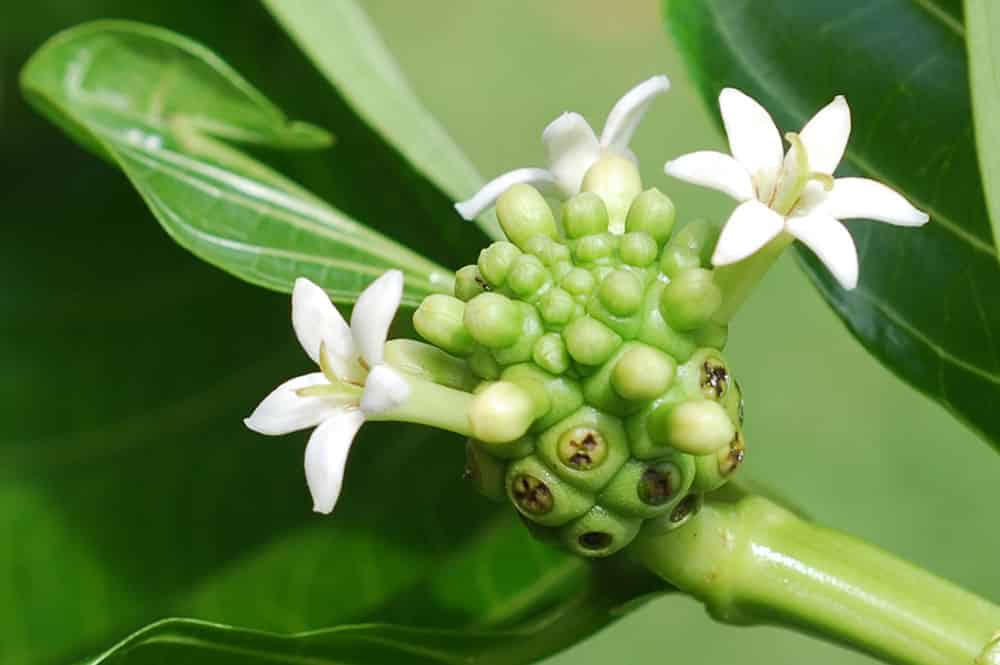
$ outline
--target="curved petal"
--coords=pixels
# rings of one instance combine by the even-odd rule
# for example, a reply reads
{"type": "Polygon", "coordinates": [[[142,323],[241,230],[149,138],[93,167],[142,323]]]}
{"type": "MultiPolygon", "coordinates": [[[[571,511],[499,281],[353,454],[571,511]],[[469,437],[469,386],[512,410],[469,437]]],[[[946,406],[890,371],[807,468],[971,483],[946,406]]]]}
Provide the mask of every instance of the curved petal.
{"type": "Polygon", "coordinates": [[[351,317],[351,329],[355,346],[371,369],[383,361],[383,351],[386,341],[389,327],[400,305],[403,289],[403,272],[395,269],[386,272],[366,288],[358,297],[351,317]]]}
{"type": "Polygon", "coordinates": [[[665,75],[658,75],[650,78],[635,86],[622,96],[610,111],[603,128],[600,141],[602,147],[618,152],[625,151],[638,125],[653,99],[671,88],[669,80],[665,75]]]}
{"type": "Polygon", "coordinates": [[[840,178],[835,180],[833,188],[824,198],[820,206],[823,212],[837,219],[865,218],[901,226],[921,226],[929,220],[929,215],[913,206],[901,195],[891,188],[876,181],[864,178],[840,178]]]}
{"type": "Polygon", "coordinates": [[[827,267],[843,288],[849,290],[856,287],[858,279],[858,260],[856,246],[847,228],[840,221],[821,213],[787,220],[787,229],[791,234],[810,248],[827,267]]]}
{"type": "Polygon", "coordinates": [[[541,136],[547,152],[551,172],[562,194],[568,197],[579,193],[582,181],[586,172],[600,155],[601,147],[591,127],[580,114],[569,112],[561,115],[547,126],[541,136]]]}
{"type": "Polygon", "coordinates": [[[336,370],[348,364],[353,356],[353,341],[347,324],[324,290],[310,280],[301,277],[295,280],[292,297],[292,317],[293,327],[300,344],[311,359],[318,364],[320,360],[320,347],[324,344],[336,370]]]}
{"type": "Polygon", "coordinates": [[[507,189],[516,184],[529,184],[541,189],[551,189],[556,187],[556,181],[553,175],[548,170],[537,168],[521,168],[502,174],[484,185],[475,195],[464,201],[455,204],[455,209],[464,219],[471,221],[475,219],[486,210],[493,206],[495,202],[507,189]]]}
{"type": "Polygon", "coordinates": [[[762,172],[775,174],[781,166],[783,157],[783,149],[780,134],[770,114],[755,100],[744,93],[733,88],[726,88],[721,91],[719,98],[719,105],[732,156],[752,175],[762,172]]]}
{"type": "Polygon", "coordinates": [[[323,373],[317,372],[293,378],[274,389],[256,408],[248,418],[244,419],[244,424],[253,431],[268,435],[281,435],[300,430],[314,427],[340,409],[335,402],[320,396],[300,397],[296,391],[305,388],[329,383],[323,373]]]}
{"type": "Polygon", "coordinates": [[[364,415],[357,409],[340,409],[317,428],[310,437],[306,448],[304,465],[307,482],[314,504],[314,511],[325,514],[332,512],[340,495],[348,453],[358,430],[364,421],[364,415]]]}
{"type": "Polygon", "coordinates": [[[718,267],[734,263],[749,257],[782,232],[784,228],[784,218],[780,215],[759,201],[751,200],[742,204],[735,209],[723,227],[712,257],[712,263],[718,267]]]}
{"type": "Polygon", "coordinates": [[[718,190],[739,201],[744,201],[755,198],[754,187],[750,176],[740,162],[728,155],[713,151],[699,151],[681,156],[666,163],[664,170],[667,174],[690,183],[708,187],[718,190]]]}
{"type": "Polygon", "coordinates": [[[807,123],[799,135],[808,155],[810,170],[832,175],[843,156],[851,130],[851,120],[849,107],[844,96],[838,95],[835,99],[815,114],[807,123]]]}
{"type": "Polygon", "coordinates": [[[373,367],[366,381],[360,404],[362,410],[366,415],[373,416],[389,411],[402,405],[410,397],[410,386],[400,374],[388,366],[383,364],[373,367]]]}

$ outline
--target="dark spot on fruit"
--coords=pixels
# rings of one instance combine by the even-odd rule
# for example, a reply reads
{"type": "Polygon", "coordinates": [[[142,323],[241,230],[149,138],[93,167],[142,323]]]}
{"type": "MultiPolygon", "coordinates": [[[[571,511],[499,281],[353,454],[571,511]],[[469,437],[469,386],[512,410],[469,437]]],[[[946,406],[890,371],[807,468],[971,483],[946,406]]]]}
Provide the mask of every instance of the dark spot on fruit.
{"type": "Polygon", "coordinates": [[[643,472],[638,485],[638,495],[641,501],[648,505],[657,506],[668,502],[675,492],[673,479],[674,475],[672,466],[665,469],[650,467],[643,472]]]}
{"type": "Polygon", "coordinates": [[[741,465],[745,458],[746,449],[744,439],[741,431],[737,431],[734,437],[730,443],[727,452],[719,459],[719,467],[720,473],[724,476],[731,474],[741,465]]]}
{"type": "Polygon", "coordinates": [[[721,399],[728,387],[730,380],[730,376],[728,370],[721,363],[713,359],[705,361],[702,367],[701,387],[706,396],[721,399]]]}
{"type": "Polygon", "coordinates": [[[684,521],[697,510],[698,498],[696,494],[689,494],[676,506],[670,516],[670,521],[676,524],[684,521]]]}
{"type": "Polygon", "coordinates": [[[563,463],[573,469],[583,471],[589,470],[601,464],[607,456],[607,447],[603,439],[597,431],[587,428],[575,428],[563,434],[558,443],[558,454],[563,463]]]}
{"type": "Polygon", "coordinates": [[[590,550],[597,550],[604,549],[610,545],[613,539],[609,533],[592,531],[581,534],[578,538],[578,542],[581,547],[590,550]]]}
{"type": "Polygon", "coordinates": [[[520,474],[514,478],[511,490],[514,500],[521,509],[532,514],[545,514],[552,510],[554,502],[554,498],[551,491],[545,483],[537,478],[528,474],[520,474]]]}
{"type": "Polygon", "coordinates": [[[492,289],[489,283],[482,278],[477,272],[475,279],[476,283],[485,291],[491,291],[492,289]]]}

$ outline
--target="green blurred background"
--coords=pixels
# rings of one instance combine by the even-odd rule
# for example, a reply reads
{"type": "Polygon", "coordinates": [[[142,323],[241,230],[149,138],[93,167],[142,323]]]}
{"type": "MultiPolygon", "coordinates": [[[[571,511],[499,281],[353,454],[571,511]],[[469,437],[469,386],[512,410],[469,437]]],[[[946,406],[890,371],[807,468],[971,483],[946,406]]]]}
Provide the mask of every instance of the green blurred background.
{"type": "MultiPolygon", "coordinates": [[[[114,450],[83,460],[80,439],[61,440],[61,423],[90,432],[136,430],[137,447],[148,434],[135,416],[179,396],[200,392],[214,372],[255,364],[213,399],[246,400],[267,376],[281,375],[295,351],[271,353],[258,363],[260,340],[289,342],[284,298],[233,284],[171,244],[117,173],[83,152],[26,108],[16,91],[16,71],[46,36],[90,17],[126,17],[153,21],[194,36],[229,60],[293,116],[324,125],[319,89],[302,90],[301,81],[280,81],[287,48],[260,9],[247,2],[153,2],[37,0],[31,3],[4,2],[0,42],[0,279],[0,565],[24,547],[36,547],[42,571],[46,548],[79,548],[81,576],[91,563],[73,528],[53,527],[41,534],[26,527],[52,503],[73,503],[95,491],[121,492],[124,516],[77,513],[74,518],[136,524],[157,519],[134,506],[127,487],[144,481],[118,472],[114,450]],[[95,484],[57,496],[40,492],[41,483],[98,468],[95,484]],[[172,349],[148,348],[141,332],[143,324],[174,332],[172,349]]],[[[766,280],[733,325],[728,355],[747,395],[748,477],[775,487],[824,524],[852,532],[994,600],[1000,600],[1000,531],[994,507],[1000,499],[1000,459],[940,408],[900,383],[862,351],[787,256],[766,280]]],[[[486,177],[520,166],[545,164],[539,133],[562,110],[579,110],[598,128],[613,100],[637,81],[662,71],[671,77],[674,89],[656,102],[633,142],[647,182],[672,195],[682,218],[724,216],[729,206],[722,197],[671,181],[661,173],[664,160],[690,150],[723,147],[723,140],[688,81],[653,0],[523,0],[499,2],[367,0],[365,4],[418,93],[486,177]]],[[[870,663],[862,656],[775,629],[717,627],[693,601],[673,596],[653,603],[549,663],[690,663],[870,663]]],[[[42,638],[36,625],[19,624],[15,608],[56,598],[65,581],[26,571],[0,578],[0,664],[51,662],[33,646],[42,638]]],[[[235,422],[169,459],[180,471],[213,455],[217,439],[242,436],[235,422]]],[[[299,449],[254,443],[245,449],[297,474],[299,449]]],[[[137,561],[122,562],[132,584],[169,584],[172,578],[137,561]]],[[[94,614],[130,590],[96,585],[72,593],[92,593],[94,614]]],[[[52,607],[52,640],[77,618],[52,607]]],[[[260,492],[252,482],[219,474],[233,492],[260,492]]],[[[265,530],[288,514],[282,507],[259,519],[265,530]]]]}

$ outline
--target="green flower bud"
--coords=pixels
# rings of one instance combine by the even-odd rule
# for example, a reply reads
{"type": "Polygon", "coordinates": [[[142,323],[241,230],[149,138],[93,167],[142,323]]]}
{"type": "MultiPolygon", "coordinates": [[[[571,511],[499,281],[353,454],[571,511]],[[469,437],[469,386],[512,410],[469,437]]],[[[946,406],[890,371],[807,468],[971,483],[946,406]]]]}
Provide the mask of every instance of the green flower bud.
{"type": "Polygon", "coordinates": [[[635,274],[627,270],[615,270],[598,286],[598,297],[601,303],[611,314],[621,317],[629,316],[637,312],[642,304],[643,292],[643,284],[635,274]]]}
{"type": "Polygon", "coordinates": [[[670,408],[685,400],[685,395],[677,389],[676,386],[665,395],[646,405],[640,411],[625,418],[624,423],[633,457],[640,460],[652,460],[676,454],[676,450],[670,445],[655,439],[651,436],[649,424],[652,419],[652,414],[657,413],[659,417],[670,408]]]}
{"type": "Polygon", "coordinates": [[[506,280],[510,269],[515,259],[521,255],[521,251],[513,244],[505,241],[499,241],[493,243],[480,252],[477,265],[481,276],[495,287],[503,285],[506,280]]]}
{"type": "Polygon", "coordinates": [[[507,285],[520,299],[531,303],[538,291],[550,282],[550,275],[538,257],[528,254],[524,254],[517,258],[512,265],[507,278],[507,285]]]}
{"type": "Polygon", "coordinates": [[[582,191],[596,193],[602,198],[607,208],[609,219],[608,229],[613,233],[620,234],[624,232],[626,215],[632,202],[642,190],[641,178],[634,162],[628,158],[613,154],[605,154],[590,167],[584,177],[581,187],[582,191]]]}
{"type": "Polygon", "coordinates": [[[586,263],[593,263],[604,260],[608,260],[614,253],[618,242],[617,237],[609,233],[603,233],[594,235],[586,236],[577,240],[573,248],[573,254],[577,262],[586,263]]]}
{"type": "Polygon", "coordinates": [[[530,386],[539,387],[544,391],[546,408],[545,413],[538,416],[532,429],[539,431],[546,429],[575,412],[583,403],[583,396],[578,383],[573,379],[552,375],[533,365],[526,363],[511,366],[504,370],[501,378],[526,388],[530,386]]]}
{"type": "Polygon", "coordinates": [[[643,231],[625,233],[620,240],[619,254],[626,264],[639,267],[645,267],[650,265],[656,260],[659,250],[653,236],[643,231]]]}
{"type": "Polygon", "coordinates": [[[665,393],[673,380],[676,370],[676,364],[671,357],[655,348],[641,344],[630,345],[615,364],[610,379],[611,386],[624,399],[638,401],[647,401],[657,398],[665,393]]]}
{"type": "Polygon", "coordinates": [[[532,349],[532,359],[534,363],[543,369],[553,374],[562,374],[568,370],[570,359],[561,335],[557,333],[548,333],[539,338],[535,343],[532,349]]]}
{"type": "Polygon", "coordinates": [[[539,437],[536,454],[558,475],[574,486],[589,492],[598,492],[608,483],[629,456],[628,441],[620,420],[589,407],[583,407],[568,417],[544,431],[539,437]]]}
{"type": "Polygon", "coordinates": [[[499,364],[490,352],[483,347],[479,347],[466,359],[470,368],[477,376],[488,381],[492,381],[499,378],[501,370],[499,364]]]}
{"type": "Polygon", "coordinates": [[[637,519],[620,516],[598,505],[594,507],[583,516],[562,528],[560,532],[561,538],[566,547],[577,554],[588,557],[606,557],[618,551],[630,543],[638,533],[641,522],[637,519]]]}
{"type": "Polygon", "coordinates": [[[441,348],[410,339],[400,338],[389,340],[384,347],[384,357],[387,364],[405,373],[425,379],[439,384],[468,392],[473,390],[479,382],[479,378],[470,370],[468,363],[439,349],[441,348]]]}
{"type": "Polygon", "coordinates": [[[467,265],[457,271],[454,288],[454,296],[463,301],[468,301],[473,297],[485,291],[490,290],[490,286],[480,273],[477,265],[467,265]]]}
{"type": "Polygon", "coordinates": [[[595,319],[588,316],[582,316],[571,322],[563,331],[563,336],[570,356],[579,363],[586,365],[599,365],[605,361],[618,349],[622,342],[621,338],[609,328],[595,319]]]}
{"type": "Polygon", "coordinates": [[[705,220],[696,220],[686,225],[673,237],[664,250],[660,260],[660,267],[662,272],[672,279],[682,272],[694,268],[705,268],[710,266],[710,257],[720,230],[705,220]]]}
{"type": "Polygon", "coordinates": [[[722,406],[711,400],[695,400],[673,405],[665,404],[648,416],[647,425],[652,439],[694,455],[702,455],[716,452],[731,441],[736,432],[734,424],[722,406]]]}
{"type": "Polygon", "coordinates": [[[592,274],[588,270],[581,268],[573,268],[562,278],[561,283],[562,288],[572,295],[580,298],[584,298],[590,294],[595,285],[595,280],[592,274]]]}
{"type": "Polygon", "coordinates": [[[527,361],[531,358],[534,344],[545,332],[540,318],[534,307],[523,302],[514,302],[520,313],[521,330],[514,343],[508,346],[493,350],[493,354],[500,365],[504,366],[527,361]]]}
{"type": "Polygon", "coordinates": [[[679,362],[683,362],[696,350],[697,346],[690,336],[674,330],[666,322],[660,310],[659,304],[665,284],[657,280],[650,284],[647,289],[644,303],[642,309],[642,318],[636,339],[666,352],[679,362]]]}
{"type": "Polygon", "coordinates": [[[424,298],[420,305],[413,314],[413,323],[416,330],[422,337],[437,346],[451,353],[464,356],[470,354],[474,348],[474,342],[464,323],[466,304],[454,297],[441,294],[433,294],[424,298]]]}
{"type": "Polygon", "coordinates": [[[661,298],[661,311],[668,324],[675,329],[684,331],[697,329],[707,323],[722,304],[722,292],[714,281],[712,272],[697,268],[682,272],[674,277],[670,283],[665,286],[661,298]]]}
{"type": "Polygon", "coordinates": [[[554,239],[558,237],[554,218],[551,209],[542,196],[534,187],[526,184],[515,184],[499,197],[495,206],[497,217],[504,232],[513,243],[522,249],[526,248],[529,240],[538,235],[543,235],[554,239]]]}
{"type": "Polygon", "coordinates": [[[625,226],[626,230],[631,232],[642,231],[648,233],[660,247],[669,239],[675,220],[675,207],[670,199],[655,188],[651,188],[636,197],[629,208],[625,226]]]}
{"type": "Polygon", "coordinates": [[[482,445],[470,439],[466,444],[466,464],[464,477],[472,483],[479,492],[488,498],[495,501],[502,501],[506,495],[505,489],[506,463],[487,452],[482,445]]]}
{"type": "Polygon", "coordinates": [[[561,262],[565,262],[569,260],[570,254],[568,247],[557,241],[553,240],[547,236],[539,235],[531,238],[528,242],[525,248],[526,252],[536,257],[546,266],[551,266],[561,262]]]}
{"type": "Polygon", "coordinates": [[[599,497],[599,504],[627,516],[643,518],[651,518],[671,512],[689,490],[695,477],[695,461],[690,455],[674,454],[673,456],[649,462],[631,460],[622,467],[599,497]]]}
{"type": "Polygon", "coordinates": [[[563,289],[557,287],[547,290],[538,301],[538,309],[545,322],[551,326],[562,326],[569,322],[577,311],[577,304],[572,295],[563,289]]]}
{"type": "Polygon", "coordinates": [[[609,228],[609,218],[607,209],[603,200],[597,194],[590,192],[583,192],[567,200],[562,206],[562,220],[564,229],[568,237],[575,238],[607,232],[609,228]]]}
{"type": "Polygon", "coordinates": [[[742,432],[738,430],[728,445],[711,454],[694,457],[697,472],[694,481],[693,488],[699,492],[706,492],[714,490],[726,483],[739,467],[745,458],[745,442],[742,432]]]}
{"type": "Polygon", "coordinates": [[[469,407],[468,415],[472,437],[489,444],[513,442],[525,434],[535,418],[536,404],[529,393],[519,386],[509,382],[499,381],[487,386],[473,398],[469,407]]]}
{"type": "Polygon", "coordinates": [[[512,301],[501,294],[488,292],[476,296],[466,304],[463,320],[465,327],[476,342],[495,349],[509,346],[515,343],[521,333],[522,323],[522,310],[512,301]]]}
{"type": "Polygon", "coordinates": [[[660,535],[679,528],[688,522],[701,508],[703,504],[703,495],[696,493],[689,493],[667,514],[645,521],[642,525],[643,533],[651,536],[660,535]]]}
{"type": "Polygon", "coordinates": [[[587,512],[594,504],[592,497],[574,488],[559,478],[534,456],[529,456],[514,462],[509,466],[506,476],[506,493],[519,512],[532,521],[547,526],[558,526],[566,523],[587,512]]]}

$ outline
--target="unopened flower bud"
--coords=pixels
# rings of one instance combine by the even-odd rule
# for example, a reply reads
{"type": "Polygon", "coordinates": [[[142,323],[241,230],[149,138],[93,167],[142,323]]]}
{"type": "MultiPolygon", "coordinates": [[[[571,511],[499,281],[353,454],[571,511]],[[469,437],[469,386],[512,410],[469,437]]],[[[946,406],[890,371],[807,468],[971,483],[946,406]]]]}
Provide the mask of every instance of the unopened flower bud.
{"type": "Polygon", "coordinates": [[[706,220],[695,220],[685,226],[673,236],[662,253],[660,261],[660,268],[662,272],[672,279],[682,272],[694,268],[703,268],[709,266],[710,256],[718,236],[718,229],[706,220]]]}
{"type": "Polygon", "coordinates": [[[521,255],[521,251],[512,243],[504,241],[499,241],[493,243],[479,253],[478,266],[480,274],[493,286],[500,286],[504,284],[511,266],[516,258],[521,255]]]}
{"type": "Polygon", "coordinates": [[[632,160],[615,154],[605,154],[588,169],[582,184],[582,191],[596,193],[602,198],[607,208],[609,219],[608,229],[614,234],[624,233],[626,216],[632,202],[642,190],[641,180],[638,169],[632,160]]]}
{"type": "Polygon", "coordinates": [[[501,369],[498,363],[490,351],[482,347],[478,347],[467,359],[470,369],[480,378],[488,381],[492,381],[499,378],[501,369]]]}
{"type": "Polygon", "coordinates": [[[507,285],[518,297],[526,302],[532,302],[536,293],[550,281],[550,275],[539,258],[530,254],[523,254],[514,261],[507,278],[507,285]]]}
{"type": "Polygon", "coordinates": [[[570,359],[563,338],[557,333],[547,333],[537,340],[532,349],[532,359],[536,365],[553,374],[562,374],[568,370],[570,359]]]}
{"type": "Polygon", "coordinates": [[[586,263],[593,263],[610,260],[614,253],[617,243],[617,237],[610,233],[605,232],[600,234],[586,236],[577,240],[573,250],[573,254],[577,262],[586,263]]]}
{"type": "Polygon", "coordinates": [[[642,231],[648,233],[655,241],[660,246],[664,245],[670,237],[675,219],[675,208],[670,198],[665,195],[655,188],[651,188],[638,195],[632,202],[627,215],[625,227],[627,231],[632,232],[642,231]]]}
{"type": "Polygon", "coordinates": [[[611,375],[611,385],[620,396],[628,400],[645,401],[654,399],[664,394],[673,380],[676,369],[676,364],[671,357],[655,348],[645,345],[636,345],[630,347],[617,361],[611,375]]]}
{"type": "Polygon", "coordinates": [[[582,515],[592,507],[594,502],[591,496],[574,488],[559,478],[533,455],[516,461],[510,464],[506,476],[506,493],[520,513],[534,522],[547,526],[560,526],[582,515]]]}
{"type": "Polygon", "coordinates": [[[607,232],[609,227],[608,211],[602,198],[593,192],[583,192],[566,201],[562,208],[562,221],[566,234],[571,238],[575,238],[607,232]]]}
{"type": "Polygon", "coordinates": [[[466,328],[473,339],[477,342],[491,348],[502,348],[514,344],[520,335],[522,322],[521,309],[507,297],[497,293],[482,293],[466,303],[463,320],[466,328]]]}
{"type": "Polygon", "coordinates": [[[636,313],[642,303],[643,293],[643,286],[638,277],[632,272],[628,270],[616,270],[603,280],[598,289],[598,296],[602,305],[612,314],[619,317],[628,316],[636,313]]]}
{"type": "Polygon", "coordinates": [[[489,289],[489,285],[480,273],[477,265],[467,265],[457,271],[454,288],[454,296],[463,301],[467,301],[479,294],[489,289]]]}
{"type": "Polygon", "coordinates": [[[513,344],[493,350],[493,354],[499,364],[505,366],[530,360],[535,342],[543,335],[545,331],[540,318],[536,309],[527,303],[516,301],[514,303],[520,314],[518,318],[521,324],[521,329],[513,344]]]}
{"type": "Polygon", "coordinates": [[[721,448],[728,445],[735,435],[735,426],[723,407],[714,401],[704,400],[693,400],[674,405],[665,404],[649,416],[647,423],[651,437],[655,440],[693,455],[703,455],[716,452],[721,448]]]}
{"type": "Polygon", "coordinates": [[[488,443],[504,443],[514,441],[525,434],[535,418],[536,405],[530,394],[519,386],[509,382],[501,381],[489,385],[475,396],[469,407],[468,415],[472,437],[488,443]]]}
{"type": "Polygon", "coordinates": [[[619,252],[622,259],[626,264],[638,267],[645,267],[650,265],[656,260],[659,249],[655,240],[649,233],[642,231],[636,231],[623,234],[620,243],[619,252]]]}
{"type": "Polygon", "coordinates": [[[496,213],[502,228],[509,239],[522,250],[527,247],[529,240],[535,236],[540,235],[557,238],[557,230],[551,209],[540,193],[532,186],[525,184],[516,184],[509,188],[496,202],[496,213]]]}
{"type": "Polygon", "coordinates": [[[585,268],[573,268],[562,278],[561,283],[562,288],[572,295],[578,297],[585,297],[590,294],[595,285],[595,280],[592,274],[585,268]]]}
{"type": "Polygon", "coordinates": [[[584,400],[578,382],[570,378],[553,375],[529,363],[525,363],[507,367],[503,372],[501,378],[521,386],[530,392],[539,387],[545,392],[543,396],[531,395],[536,402],[537,414],[533,429],[543,430],[557,423],[579,409],[584,400]]]}
{"type": "Polygon", "coordinates": [[[546,266],[551,266],[559,262],[569,261],[570,253],[568,247],[560,242],[552,240],[548,236],[538,235],[530,239],[527,244],[525,250],[527,253],[536,257],[546,266]]]}
{"type": "Polygon", "coordinates": [[[538,303],[538,309],[545,322],[551,326],[562,326],[569,322],[577,310],[577,304],[572,295],[563,289],[556,287],[548,290],[540,299],[538,303]]]}
{"type": "Polygon", "coordinates": [[[715,284],[712,271],[696,268],[681,272],[664,288],[660,303],[662,314],[669,325],[675,329],[683,331],[693,330],[706,324],[722,303],[722,290],[715,284]]]}
{"type": "Polygon", "coordinates": [[[570,356],[579,363],[586,365],[599,365],[608,359],[622,343],[622,339],[604,324],[589,316],[584,316],[574,320],[564,330],[563,334],[570,356]]]}
{"type": "Polygon", "coordinates": [[[441,294],[433,294],[424,298],[420,305],[413,314],[413,324],[418,333],[429,342],[451,353],[464,356],[470,354],[475,348],[474,342],[464,323],[466,304],[454,297],[441,294]]]}
{"type": "Polygon", "coordinates": [[[618,515],[597,504],[581,517],[561,529],[560,534],[566,547],[577,554],[589,557],[602,557],[610,555],[629,544],[637,534],[641,523],[639,519],[618,515]]]}

